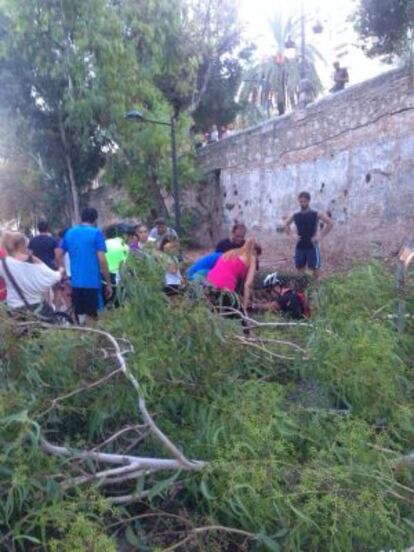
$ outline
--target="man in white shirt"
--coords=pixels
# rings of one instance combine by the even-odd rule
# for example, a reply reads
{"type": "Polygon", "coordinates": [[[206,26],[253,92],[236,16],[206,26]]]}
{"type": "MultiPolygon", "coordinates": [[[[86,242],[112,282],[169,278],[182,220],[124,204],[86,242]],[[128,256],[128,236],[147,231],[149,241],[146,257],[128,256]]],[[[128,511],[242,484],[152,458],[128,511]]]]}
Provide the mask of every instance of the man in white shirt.
{"type": "Polygon", "coordinates": [[[176,232],[173,228],[168,227],[164,218],[158,218],[155,222],[155,227],[150,231],[149,238],[150,241],[155,241],[159,245],[163,238],[168,237],[166,236],[173,238],[174,240],[178,240],[178,236],[176,232]]]}

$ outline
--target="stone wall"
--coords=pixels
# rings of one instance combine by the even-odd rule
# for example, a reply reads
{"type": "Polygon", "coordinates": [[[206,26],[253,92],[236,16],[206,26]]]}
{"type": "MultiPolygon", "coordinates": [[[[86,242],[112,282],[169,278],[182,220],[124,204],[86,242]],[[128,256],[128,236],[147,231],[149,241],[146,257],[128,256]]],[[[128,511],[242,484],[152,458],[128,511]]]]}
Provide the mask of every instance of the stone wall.
{"type": "MultiPolygon", "coordinates": [[[[199,152],[199,164],[204,173],[216,175],[222,207],[222,214],[215,208],[213,227],[221,227],[221,233],[226,234],[235,220],[245,221],[251,231],[263,244],[268,257],[278,261],[290,263],[293,244],[291,239],[276,230],[297,207],[296,198],[301,189],[312,193],[314,208],[330,213],[335,226],[323,245],[325,259],[331,264],[368,256],[390,256],[396,252],[404,236],[414,234],[414,87],[411,74],[400,70],[390,72],[334,95],[330,95],[300,111],[274,119],[204,148],[199,152]]],[[[211,187],[211,195],[217,194],[217,186],[211,187]]],[[[205,230],[206,242],[211,239],[205,230]]]]}

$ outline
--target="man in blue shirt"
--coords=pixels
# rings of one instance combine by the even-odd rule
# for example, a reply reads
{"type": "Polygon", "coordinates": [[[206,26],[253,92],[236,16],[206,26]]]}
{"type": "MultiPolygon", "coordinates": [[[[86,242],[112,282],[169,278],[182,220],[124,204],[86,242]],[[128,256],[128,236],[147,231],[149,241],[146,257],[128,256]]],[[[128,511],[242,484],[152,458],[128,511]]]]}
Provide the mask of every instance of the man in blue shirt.
{"type": "Polygon", "coordinates": [[[62,263],[64,253],[68,252],[70,261],[72,286],[72,303],[77,317],[80,323],[97,319],[99,304],[99,299],[102,286],[102,276],[106,282],[105,295],[109,297],[112,295],[112,285],[105,255],[106,251],[105,239],[101,230],[96,226],[98,215],[96,209],[88,207],[83,210],[81,216],[81,223],[67,231],[60,245],[58,256],[62,263]]]}

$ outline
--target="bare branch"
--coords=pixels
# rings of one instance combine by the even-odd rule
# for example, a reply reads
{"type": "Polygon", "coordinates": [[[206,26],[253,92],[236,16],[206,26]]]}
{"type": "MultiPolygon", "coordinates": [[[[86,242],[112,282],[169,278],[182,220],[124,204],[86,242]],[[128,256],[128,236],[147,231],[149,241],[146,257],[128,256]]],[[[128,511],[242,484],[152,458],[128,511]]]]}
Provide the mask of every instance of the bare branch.
{"type": "Polygon", "coordinates": [[[231,533],[243,536],[250,539],[257,539],[257,535],[249,532],[237,529],[219,525],[212,525],[203,527],[195,528],[189,531],[186,537],[177,543],[167,548],[166,548],[161,552],[172,552],[176,550],[191,540],[196,535],[208,532],[217,531],[231,533]]]}
{"type": "Polygon", "coordinates": [[[295,349],[306,355],[308,352],[304,349],[298,345],[292,342],[284,340],[273,339],[267,338],[260,338],[244,337],[236,335],[234,336],[238,339],[242,339],[247,342],[254,343],[260,343],[264,344],[265,343],[278,345],[287,346],[295,349]]]}
{"type": "Polygon", "coordinates": [[[146,424],[140,425],[136,424],[138,425],[130,425],[118,431],[106,439],[106,440],[92,448],[91,450],[96,450],[105,446],[109,444],[115,440],[122,435],[128,432],[134,431],[138,433],[140,429],[145,429],[148,427],[146,424]]]}
{"type": "MultiPolygon", "coordinates": [[[[39,326],[62,331],[74,331],[94,333],[103,336],[110,342],[114,349],[114,356],[119,364],[119,369],[131,383],[135,390],[138,396],[138,407],[144,419],[147,423],[149,427],[159,440],[173,455],[179,465],[178,469],[182,468],[188,470],[199,469],[206,464],[204,462],[188,460],[184,455],[158,427],[149,413],[146,407],[145,400],[141,393],[140,385],[138,381],[128,368],[117,339],[110,333],[96,328],[76,326],[55,326],[39,322],[39,326]]],[[[51,453],[69,456],[68,455],[69,448],[55,446],[43,439],[42,446],[51,453]]],[[[89,455],[98,454],[103,458],[104,453],[95,453],[91,451],[77,453],[87,455],[88,459],[93,457],[89,455]]],[[[112,459],[117,455],[106,455],[113,460],[103,460],[109,462],[120,463],[112,459]]],[[[152,467],[157,459],[152,459],[152,467]]],[[[169,469],[177,469],[177,465],[169,469]]],[[[156,468],[159,469],[167,469],[165,468],[156,468]]],[[[70,457],[73,454],[69,453],[70,457]]],[[[127,456],[122,458],[128,458],[127,456]]]]}
{"type": "Polygon", "coordinates": [[[269,328],[286,327],[313,327],[313,325],[307,322],[279,322],[261,322],[248,316],[239,310],[231,307],[221,307],[219,313],[219,315],[223,317],[228,317],[236,315],[241,319],[246,322],[248,322],[251,326],[244,329],[251,329],[269,327],[269,328]]]}
{"type": "Polygon", "coordinates": [[[76,477],[63,481],[61,484],[62,489],[66,489],[75,486],[95,480],[102,480],[99,482],[103,485],[106,481],[109,484],[127,480],[137,478],[144,474],[150,472],[140,469],[136,464],[131,464],[129,465],[120,467],[82,476],[76,477]]]}
{"type": "Polygon", "coordinates": [[[146,407],[145,402],[141,396],[139,399],[139,407],[144,419],[153,432],[158,438],[161,442],[173,455],[182,465],[185,469],[193,469],[195,462],[189,461],[157,426],[152,418],[148,412],[146,407]]]}
{"type": "Polygon", "coordinates": [[[50,407],[39,415],[39,417],[43,417],[52,410],[59,403],[80,393],[88,390],[97,387],[103,383],[104,383],[122,371],[120,368],[118,368],[96,381],[85,385],[52,400],[50,407]]]}
{"type": "Polygon", "coordinates": [[[292,361],[295,360],[295,357],[282,355],[271,350],[260,344],[256,342],[246,340],[246,339],[241,336],[233,335],[232,338],[236,340],[243,345],[251,347],[259,350],[275,358],[292,361]]]}
{"type": "Polygon", "coordinates": [[[149,495],[151,491],[144,491],[140,493],[135,493],[131,494],[118,496],[114,497],[110,497],[110,501],[114,504],[119,505],[124,505],[131,504],[131,503],[139,501],[145,498],[149,495]]]}
{"type": "Polygon", "coordinates": [[[93,460],[104,463],[127,466],[134,466],[139,469],[155,471],[164,470],[178,470],[182,469],[193,470],[199,469],[206,464],[203,462],[189,462],[185,467],[181,462],[176,459],[164,459],[109,453],[99,452],[91,450],[75,450],[67,447],[55,445],[51,443],[41,436],[40,439],[40,444],[43,450],[54,455],[75,459],[93,460]]]}

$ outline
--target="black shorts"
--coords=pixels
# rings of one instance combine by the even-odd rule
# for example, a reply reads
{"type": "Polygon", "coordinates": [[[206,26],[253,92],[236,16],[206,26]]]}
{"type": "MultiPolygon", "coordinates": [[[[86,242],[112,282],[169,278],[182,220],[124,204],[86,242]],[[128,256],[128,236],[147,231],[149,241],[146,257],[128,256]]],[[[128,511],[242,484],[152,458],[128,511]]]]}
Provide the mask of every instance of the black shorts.
{"type": "Polygon", "coordinates": [[[313,248],[307,249],[296,248],[295,255],[295,265],[296,269],[302,269],[306,267],[312,270],[316,270],[320,269],[321,265],[320,253],[319,246],[315,245],[313,248]]]}
{"type": "Polygon", "coordinates": [[[99,304],[99,289],[83,288],[72,288],[72,302],[74,309],[76,315],[86,315],[92,317],[97,317],[99,304]]]}

